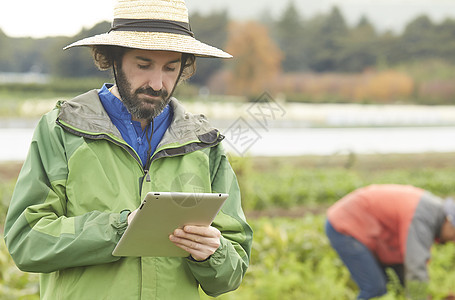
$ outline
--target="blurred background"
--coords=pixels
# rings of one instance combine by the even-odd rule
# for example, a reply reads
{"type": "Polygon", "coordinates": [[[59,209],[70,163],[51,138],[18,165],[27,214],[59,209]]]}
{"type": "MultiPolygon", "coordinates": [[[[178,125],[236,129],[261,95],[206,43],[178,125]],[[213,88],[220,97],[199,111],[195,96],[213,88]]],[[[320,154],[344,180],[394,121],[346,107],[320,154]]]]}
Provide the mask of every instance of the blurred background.
{"type": "MultiPolygon", "coordinates": [[[[350,299],[356,294],[356,287],[334,252],[330,248],[322,230],[326,207],[357,187],[373,183],[396,183],[417,185],[443,197],[455,195],[455,60],[455,0],[393,0],[249,1],[187,0],[191,26],[197,39],[223,49],[235,56],[233,60],[198,59],[196,75],[178,87],[175,96],[183,102],[189,111],[205,114],[226,136],[226,147],[242,188],[244,209],[256,233],[251,266],[240,289],[221,299],[350,299]],[[249,132],[241,138],[238,132],[249,132]]],[[[44,0],[25,4],[20,1],[8,4],[0,10],[0,184],[0,233],[16,178],[27,152],[34,126],[41,115],[52,109],[58,100],[67,100],[90,89],[100,88],[104,82],[112,82],[112,73],[98,71],[93,65],[89,50],[84,48],[62,51],[63,47],[79,39],[109,31],[112,14],[112,0],[70,2],[44,0]]],[[[37,276],[18,271],[1,243],[0,268],[0,299],[37,299],[37,276]]],[[[455,246],[439,244],[434,250],[430,288],[433,299],[441,299],[454,291],[455,246]]],[[[386,299],[404,299],[397,282],[392,281],[386,299]]]]}

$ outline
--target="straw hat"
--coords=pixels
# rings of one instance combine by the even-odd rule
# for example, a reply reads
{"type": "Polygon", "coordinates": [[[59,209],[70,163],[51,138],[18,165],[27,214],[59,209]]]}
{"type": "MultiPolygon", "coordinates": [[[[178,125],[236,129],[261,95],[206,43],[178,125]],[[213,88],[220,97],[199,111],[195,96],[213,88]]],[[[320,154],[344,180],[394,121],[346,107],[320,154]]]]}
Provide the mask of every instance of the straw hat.
{"type": "Polygon", "coordinates": [[[231,58],[231,55],[221,50],[201,42],[195,39],[189,24],[188,12],[184,0],[118,0],[114,8],[114,18],[111,29],[108,33],[97,35],[80,40],[65,47],[64,49],[80,46],[107,45],[111,45],[148,50],[158,50],[173,51],[193,54],[197,56],[206,57],[231,58]]]}

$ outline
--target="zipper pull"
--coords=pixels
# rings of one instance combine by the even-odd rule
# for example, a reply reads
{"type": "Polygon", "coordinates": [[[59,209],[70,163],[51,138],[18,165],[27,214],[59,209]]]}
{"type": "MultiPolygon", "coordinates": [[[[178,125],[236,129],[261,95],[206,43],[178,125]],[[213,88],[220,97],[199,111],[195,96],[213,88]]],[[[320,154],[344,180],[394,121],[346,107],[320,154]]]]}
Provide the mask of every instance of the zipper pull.
{"type": "Polygon", "coordinates": [[[149,170],[145,170],[146,176],[146,182],[151,182],[151,179],[149,170]]]}
{"type": "Polygon", "coordinates": [[[151,125],[148,127],[146,127],[146,137],[148,141],[147,160],[148,161],[147,163],[145,173],[146,171],[146,182],[150,182],[151,181],[150,174],[149,170],[150,166],[151,153],[152,149],[151,143],[154,131],[154,119],[151,120],[151,125]],[[148,128],[151,127],[151,130],[150,139],[148,133],[148,128]]]}

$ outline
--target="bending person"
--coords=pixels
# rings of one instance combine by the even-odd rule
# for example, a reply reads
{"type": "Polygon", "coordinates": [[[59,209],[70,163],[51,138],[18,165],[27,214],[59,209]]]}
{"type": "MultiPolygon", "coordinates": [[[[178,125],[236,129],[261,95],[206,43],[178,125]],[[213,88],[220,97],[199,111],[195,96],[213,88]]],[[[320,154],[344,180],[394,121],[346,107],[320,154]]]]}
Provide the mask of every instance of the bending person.
{"type": "Polygon", "coordinates": [[[349,270],[353,279],[358,285],[360,292],[357,299],[368,299],[380,296],[387,293],[386,285],[387,281],[385,270],[388,266],[395,271],[407,294],[412,299],[426,299],[428,278],[427,263],[430,257],[430,249],[435,240],[443,243],[450,241],[455,242],[455,204],[451,199],[443,200],[422,189],[412,186],[388,184],[386,185],[372,185],[358,189],[347,195],[330,207],[327,213],[326,232],[331,244],[349,270]]]}

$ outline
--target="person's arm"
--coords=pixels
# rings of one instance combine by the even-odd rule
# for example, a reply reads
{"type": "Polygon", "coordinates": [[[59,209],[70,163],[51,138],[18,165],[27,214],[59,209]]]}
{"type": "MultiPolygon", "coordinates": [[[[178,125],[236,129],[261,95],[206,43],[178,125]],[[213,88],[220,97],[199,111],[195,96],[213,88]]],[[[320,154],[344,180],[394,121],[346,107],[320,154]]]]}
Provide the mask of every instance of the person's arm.
{"type": "Polygon", "coordinates": [[[410,299],[426,299],[428,291],[428,279],[429,281],[427,266],[431,254],[430,251],[434,239],[434,235],[425,220],[419,218],[415,218],[410,225],[407,240],[406,252],[404,265],[405,267],[406,293],[410,299]]]}
{"type": "Polygon", "coordinates": [[[121,217],[120,213],[107,213],[95,211],[74,217],[66,217],[67,206],[66,183],[68,170],[67,155],[73,150],[67,147],[77,147],[78,139],[69,134],[65,134],[61,128],[55,124],[56,110],[42,118],[37,127],[25,162],[19,176],[8,211],[5,226],[5,239],[7,247],[17,266],[24,271],[45,273],[67,268],[88,265],[107,263],[120,259],[111,255],[113,249],[127,225],[126,216],[121,217]]]}
{"type": "MultiPolygon", "coordinates": [[[[428,292],[428,283],[429,279],[427,265],[431,256],[431,248],[440,229],[442,224],[445,220],[445,214],[442,205],[441,200],[431,194],[426,192],[422,196],[418,204],[407,232],[407,238],[405,252],[405,269],[406,291],[410,299],[426,299],[428,292]]],[[[402,233],[404,237],[406,233],[402,233]]]]}
{"type": "Polygon", "coordinates": [[[211,150],[212,180],[212,191],[219,193],[228,193],[229,197],[212,224],[214,228],[218,229],[221,234],[220,241],[220,245],[213,254],[203,261],[197,261],[191,257],[187,260],[190,269],[203,290],[210,296],[216,296],[234,290],[238,288],[248,267],[252,242],[252,230],[246,221],[241,205],[240,192],[236,177],[226,157],[223,153],[222,147],[219,146],[211,150]]]}

